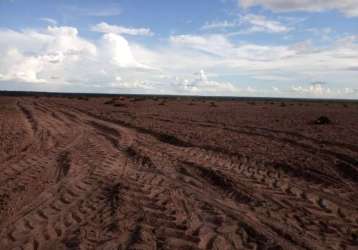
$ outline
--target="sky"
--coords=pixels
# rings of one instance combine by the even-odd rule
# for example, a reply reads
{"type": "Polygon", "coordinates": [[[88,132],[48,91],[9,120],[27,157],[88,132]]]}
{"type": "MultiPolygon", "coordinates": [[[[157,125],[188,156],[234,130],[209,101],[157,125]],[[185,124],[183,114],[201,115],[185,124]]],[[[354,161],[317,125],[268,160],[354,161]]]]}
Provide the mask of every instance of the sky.
{"type": "Polygon", "coordinates": [[[183,0],[179,1],[157,0],[105,0],[99,1],[85,0],[0,0],[0,90],[115,93],[192,95],[284,97],[358,99],[358,0],[183,0]]]}

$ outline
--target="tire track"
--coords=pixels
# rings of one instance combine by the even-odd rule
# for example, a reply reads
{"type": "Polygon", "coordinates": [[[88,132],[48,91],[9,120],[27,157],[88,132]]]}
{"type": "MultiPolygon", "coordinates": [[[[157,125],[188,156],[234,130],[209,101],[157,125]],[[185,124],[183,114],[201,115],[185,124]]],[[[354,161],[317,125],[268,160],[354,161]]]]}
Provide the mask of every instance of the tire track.
{"type": "MultiPolygon", "coordinates": [[[[197,143],[173,130],[146,124],[139,125],[139,121],[127,120],[144,118],[127,111],[113,112],[112,107],[102,106],[101,100],[88,101],[42,98],[33,102],[24,98],[17,105],[34,131],[33,144],[19,156],[6,163],[4,170],[0,175],[0,212],[0,218],[9,218],[0,221],[0,249],[24,248],[29,249],[224,249],[326,249],[354,249],[358,227],[358,206],[354,199],[356,163],[350,153],[345,154],[347,148],[354,153],[355,148],[348,145],[329,144],[329,149],[318,149],[322,143],[299,134],[254,127],[238,128],[212,124],[193,120],[185,125],[225,130],[234,129],[248,137],[276,140],[278,145],[286,143],[320,159],[325,163],[335,158],[338,169],[316,172],[310,169],[300,169],[290,163],[259,159],[253,156],[227,149],[221,145],[209,145],[197,143]],[[106,116],[107,110],[111,110],[112,118],[106,116]],[[336,153],[334,147],[340,148],[336,153]]],[[[158,122],[171,121],[164,116],[158,122]]]]}

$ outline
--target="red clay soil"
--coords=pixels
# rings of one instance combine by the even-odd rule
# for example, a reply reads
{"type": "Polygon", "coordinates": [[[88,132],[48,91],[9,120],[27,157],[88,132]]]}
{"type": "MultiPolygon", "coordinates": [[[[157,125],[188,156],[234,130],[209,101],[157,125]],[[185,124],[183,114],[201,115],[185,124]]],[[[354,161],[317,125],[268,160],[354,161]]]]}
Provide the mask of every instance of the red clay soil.
{"type": "Polygon", "coordinates": [[[243,101],[188,99],[141,98],[137,97],[99,98],[20,97],[0,97],[0,249],[254,249],[358,249],[358,104],[298,102],[243,101]],[[326,117],[323,122],[317,121],[320,117],[326,117]]]}

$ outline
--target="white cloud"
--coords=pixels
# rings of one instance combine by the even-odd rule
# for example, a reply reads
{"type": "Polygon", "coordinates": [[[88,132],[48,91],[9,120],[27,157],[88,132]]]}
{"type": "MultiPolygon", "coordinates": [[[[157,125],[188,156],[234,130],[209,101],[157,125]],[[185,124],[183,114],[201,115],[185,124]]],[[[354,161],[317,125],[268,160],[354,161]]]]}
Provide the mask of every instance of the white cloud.
{"type": "Polygon", "coordinates": [[[331,89],[333,88],[328,87],[326,83],[318,82],[314,82],[309,85],[305,85],[291,86],[291,91],[301,97],[303,97],[301,96],[308,97],[331,98],[354,97],[354,95],[358,93],[358,89],[348,88],[347,87],[339,88],[331,89]]]}
{"type": "Polygon", "coordinates": [[[262,15],[247,14],[240,16],[240,18],[229,21],[229,20],[208,22],[200,28],[203,30],[229,30],[227,29],[234,30],[231,34],[244,34],[260,32],[267,33],[286,33],[293,29],[285,25],[281,22],[277,20],[272,20],[262,15]]]}
{"type": "Polygon", "coordinates": [[[172,45],[177,46],[184,48],[191,48],[196,50],[213,54],[220,56],[223,56],[227,52],[233,48],[233,45],[225,36],[217,34],[213,34],[205,36],[193,35],[185,35],[171,36],[169,39],[172,45]]]}
{"type": "Polygon", "coordinates": [[[188,78],[180,79],[182,78],[176,78],[174,82],[175,86],[178,91],[191,94],[212,95],[218,96],[219,95],[236,95],[240,94],[240,89],[236,86],[231,83],[227,82],[221,82],[217,81],[209,80],[204,70],[200,70],[199,72],[194,73],[192,77],[188,78]]]}
{"type": "Polygon", "coordinates": [[[128,35],[147,36],[152,36],[155,34],[148,28],[129,28],[121,26],[114,25],[110,25],[104,22],[101,22],[96,25],[91,27],[91,30],[96,32],[107,33],[124,34],[128,35]]]}
{"type": "Polygon", "coordinates": [[[312,43],[305,41],[296,44],[284,45],[260,45],[246,42],[236,43],[227,36],[218,34],[199,35],[187,34],[172,36],[165,42],[149,48],[125,38],[119,34],[109,33],[103,34],[100,39],[91,41],[82,37],[75,27],[52,27],[42,30],[27,30],[19,31],[0,29],[0,82],[25,82],[38,85],[57,86],[67,89],[76,85],[79,91],[88,91],[92,89],[103,92],[119,91],[142,93],[236,95],[264,95],[266,90],[257,86],[266,86],[268,92],[276,91],[270,86],[276,86],[280,93],[291,95],[327,93],[328,86],[294,86],[295,91],[290,87],[295,82],[311,82],[315,79],[321,79],[330,82],[331,96],[338,95],[342,96],[346,95],[355,96],[357,92],[345,90],[355,90],[358,74],[358,50],[357,37],[353,36],[342,38],[325,48],[316,48],[312,43]],[[264,81],[270,83],[261,85],[264,81]]]}
{"type": "Polygon", "coordinates": [[[47,18],[45,17],[43,18],[39,18],[39,20],[49,23],[51,25],[57,25],[57,21],[51,18],[47,18]]]}
{"type": "Polygon", "coordinates": [[[248,32],[257,32],[278,33],[285,33],[290,31],[290,28],[286,27],[285,25],[278,21],[270,20],[267,17],[260,15],[249,14],[242,17],[242,21],[248,23],[250,26],[248,30],[248,32]]]}
{"type": "Polygon", "coordinates": [[[200,36],[198,35],[187,35],[171,36],[170,39],[171,44],[178,47],[183,48],[195,50],[199,52],[207,53],[215,56],[223,58],[227,60],[232,60],[238,62],[241,60],[248,60],[253,62],[258,61],[271,61],[277,59],[282,59],[291,56],[293,56],[297,53],[293,50],[286,46],[266,46],[247,43],[236,45],[232,42],[226,36],[218,34],[211,34],[209,35],[200,36]]]}
{"type": "Polygon", "coordinates": [[[291,90],[292,89],[295,92],[297,92],[303,95],[310,95],[324,97],[330,96],[332,94],[332,90],[328,87],[324,87],[324,84],[320,83],[313,83],[308,86],[292,86],[291,90]]]}
{"type": "Polygon", "coordinates": [[[242,7],[247,8],[254,6],[260,5],[266,8],[270,9],[274,11],[304,11],[317,12],[327,10],[337,10],[343,13],[348,16],[358,16],[358,1],[354,0],[239,0],[239,3],[242,7]]]}
{"type": "Polygon", "coordinates": [[[134,58],[132,52],[126,39],[119,35],[111,33],[103,35],[101,42],[101,50],[104,60],[109,61],[111,64],[120,66],[121,67],[139,67],[140,65],[134,58]]]}
{"type": "Polygon", "coordinates": [[[60,27],[53,26],[49,26],[45,32],[45,33],[51,37],[49,42],[46,48],[48,52],[58,53],[63,54],[75,56],[81,54],[96,54],[96,46],[90,42],[84,39],[79,37],[77,28],[72,27],[68,27],[64,26],[60,27]]]}
{"type": "MultiPolygon", "coordinates": [[[[170,41],[173,46],[171,51],[184,56],[189,50],[191,54],[189,59],[177,57],[171,61],[176,61],[176,67],[197,68],[199,67],[206,68],[219,75],[239,75],[258,80],[271,82],[285,83],[287,88],[280,86],[280,90],[284,93],[284,89],[289,90],[288,84],[298,80],[307,81],[312,81],[309,79],[320,78],[334,82],[333,87],[332,95],[339,93],[339,89],[356,84],[355,77],[358,77],[358,72],[351,70],[357,68],[358,56],[358,50],[357,38],[351,36],[338,40],[331,46],[324,48],[318,48],[308,41],[304,41],[296,44],[286,45],[260,45],[249,43],[234,44],[227,36],[215,34],[201,36],[197,35],[183,35],[170,37],[170,41]],[[196,58],[191,61],[190,58],[196,58]],[[343,83],[341,79],[345,79],[343,83]]],[[[319,88],[310,87],[317,92],[319,88]]],[[[242,86],[242,82],[238,84],[242,86]]]]}
{"type": "Polygon", "coordinates": [[[150,90],[155,91],[155,89],[153,85],[149,82],[147,82],[143,80],[139,80],[130,82],[126,81],[122,81],[121,77],[116,77],[116,81],[115,81],[111,83],[110,84],[111,87],[119,89],[133,90],[142,91],[146,91],[150,90]]]}
{"type": "Polygon", "coordinates": [[[206,22],[202,27],[203,30],[219,29],[223,29],[236,27],[238,26],[238,22],[234,20],[235,21],[231,21],[225,20],[223,21],[218,21],[206,22]]]}
{"type": "Polygon", "coordinates": [[[0,48],[0,68],[1,80],[34,83],[41,83],[64,84],[68,83],[79,84],[94,82],[104,83],[113,81],[120,70],[124,75],[136,69],[145,70],[149,69],[145,65],[136,61],[132,54],[131,49],[126,39],[117,34],[104,34],[98,42],[92,42],[80,37],[77,29],[73,27],[61,27],[51,26],[44,30],[34,31],[36,30],[18,32],[9,30],[0,30],[0,34],[3,42],[8,45],[0,48]]]}
{"type": "Polygon", "coordinates": [[[38,74],[42,70],[44,66],[43,62],[36,57],[30,56],[26,57],[17,50],[13,49],[7,51],[7,53],[3,55],[10,61],[6,62],[7,65],[1,65],[5,63],[5,62],[1,62],[0,69],[5,68],[4,73],[0,79],[1,80],[12,80],[25,82],[38,83],[43,83],[47,81],[40,78],[38,74]]]}
{"type": "Polygon", "coordinates": [[[9,29],[0,29],[1,38],[0,41],[0,50],[7,50],[12,48],[16,48],[22,51],[31,51],[35,53],[43,49],[43,48],[52,38],[50,35],[44,32],[40,32],[33,30],[26,30],[19,32],[9,29]]]}
{"type": "Polygon", "coordinates": [[[273,86],[272,89],[274,92],[280,92],[280,89],[277,87],[273,86]]]}
{"type": "Polygon", "coordinates": [[[0,70],[3,76],[2,80],[10,80],[35,83],[44,83],[49,80],[47,74],[51,69],[60,68],[71,62],[76,63],[80,58],[82,59],[88,56],[96,54],[96,46],[78,36],[78,30],[72,27],[48,27],[46,31],[41,32],[30,30],[22,32],[11,31],[11,30],[0,31],[0,35],[4,43],[8,45],[1,48],[0,53],[4,59],[0,61],[0,70]]]}

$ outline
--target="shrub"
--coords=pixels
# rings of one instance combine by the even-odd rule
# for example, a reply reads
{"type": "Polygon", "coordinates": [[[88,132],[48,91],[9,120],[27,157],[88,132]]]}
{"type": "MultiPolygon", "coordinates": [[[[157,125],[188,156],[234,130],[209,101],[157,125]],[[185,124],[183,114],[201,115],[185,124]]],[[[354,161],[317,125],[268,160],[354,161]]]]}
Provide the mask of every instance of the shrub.
{"type": "Polygon", "coordinates": [[[331,124],[332,123],[330,119],[328,117],[324,116],[320,116],[319,118],[314,121],[314,124],[319,125],[331,124]]]}
{"type": "Polygon", "coordinates": [[[106,105],[111,105],[115,104],[115,103],[117,99],[118,98],[113,98],[103,103],[106,105]]]}
{"type": "Polygon", "coordinates": [[[128,107],[124,104],[120,103],[114,103],[113,106],[116,107],[128,107]]]}
{"type": "Polygon", "coordinates": [[[210,102],[210,107],[217,107],[216,103],[214,102],[210,102]]]}

